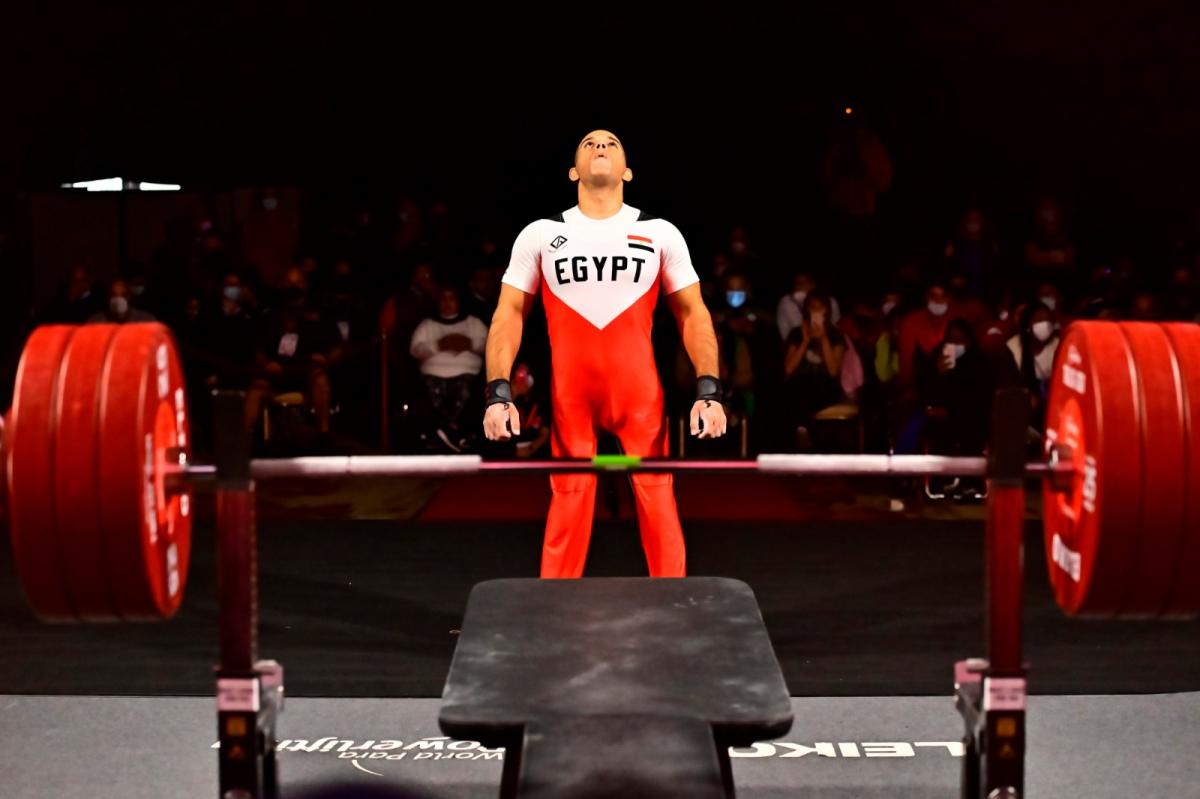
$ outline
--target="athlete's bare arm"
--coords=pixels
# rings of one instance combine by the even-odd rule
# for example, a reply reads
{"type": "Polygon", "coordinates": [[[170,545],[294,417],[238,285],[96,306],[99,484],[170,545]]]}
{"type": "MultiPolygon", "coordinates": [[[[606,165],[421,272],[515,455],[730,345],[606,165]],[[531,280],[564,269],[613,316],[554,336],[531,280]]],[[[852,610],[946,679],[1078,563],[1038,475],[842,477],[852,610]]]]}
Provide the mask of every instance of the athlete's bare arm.
{"type": "Polygon", "coordinates": [[[669,306],[677,322],[685,349],[695,369],[696,374],[717,376],[719,368],[717,342],[711,316],[703,301],[700,284],[696,283],[667,296],[669,306]]]}
{"type": "MultiPolygon", "coordinates": [[[[486,370],[487,380],[510,379],[513,364],[521,343],[524,322],[534,305],[534,296],[503,283],[497,307],[493,315],[486,346],[486,370]]],[[[515,406],[510,403],[500,403],[488,406],[485,413],[484,426],[486,438],[493,440],[508,440],[511,436],[520,434],[520,420],[515,406]]]]}
{"type": "MultiPolygon", "coordinates": [[[[685,349],[694,367],[697,376],[719,376],[718,346],[711,316],[703,301],[699,284],[695,283],[667,296],[668,304],[677,322],[685,349]]],[[[719,402],[696,401],[690,414],[691,432],[703,438],[714,438],[724,434],[726,427],[726,420],[723,408],[719,402]]]]}

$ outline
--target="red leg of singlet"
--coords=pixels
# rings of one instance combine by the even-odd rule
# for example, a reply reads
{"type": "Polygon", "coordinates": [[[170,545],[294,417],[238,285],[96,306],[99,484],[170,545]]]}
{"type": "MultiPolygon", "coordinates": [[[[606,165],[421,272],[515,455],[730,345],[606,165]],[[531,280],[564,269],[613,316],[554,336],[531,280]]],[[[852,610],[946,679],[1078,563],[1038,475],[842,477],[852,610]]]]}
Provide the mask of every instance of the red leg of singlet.
{"type": "MultiPolygon", "coordinates": [[[[655,577],[684,577],[686,572],[686,555],[684,541],[673,490],[673,475],[636,473],[632,477],[640,531],[650,576],[655,577]]],[[[617,415],[617,423],[613,432],[619,437],[626,454],[644,457],[666,457],[669,453],[666,427],[662,415],[662,400],[660,395],[653,401],[646,404],[644,398],[631,398],[638,406],[617,415]]]]}
{"type": "MultiPolygon", "coordinates": [[[[541,578],[577,578],[583,575],[593,521],[597,480],[595,474],[560,474],[550,476],[552,495],[545,531],[541,568],[541,578]]],[[[592,409],[585,403],[564,403],[557,397],[553,405],[552,452],[556,458],[590,458],[596,454],[597,446],[592,409]]]]}

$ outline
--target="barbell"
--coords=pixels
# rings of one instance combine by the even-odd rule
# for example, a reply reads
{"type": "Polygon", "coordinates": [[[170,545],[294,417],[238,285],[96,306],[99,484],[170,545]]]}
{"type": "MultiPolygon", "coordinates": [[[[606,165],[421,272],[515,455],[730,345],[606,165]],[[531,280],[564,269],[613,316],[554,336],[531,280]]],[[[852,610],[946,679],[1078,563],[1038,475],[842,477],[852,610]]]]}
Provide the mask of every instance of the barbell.
{"type": "MultiPolygon", "coordinates": [[[[29,336],[18,367],[12,407],[0,431],[6,471],[8,518],[16,565],[26,597],[38,618],[53,622],[161,619],[174,615],[183,598],[190,551],[193,490],[215,477],[215,467],[190,462],[191,445],[184,376],[169,329],[153,324],[42,326],[29,336]]],[[[1079,321],[1067,329],[1059,345],[1048,398],[1043,460],[1026,464],[1026,476],[1043,478],[1043,529],[1050,578],[1058,604],[1069,614],[1112,617],[1193,616],[1200,612],[1200,358],[1200,325],[1079,321]]],[[[685,472],[752,472],[777,475],[987,475],[986,458],[915,455],[765,455],[746,461],[675,460],[612,456],[575,460],[500,462],[473,456],[360,456],[252,460],[251,475],[255,480],[369,475],[438,476],[520,471],[544,473],[619,470],[685,472]]]]}

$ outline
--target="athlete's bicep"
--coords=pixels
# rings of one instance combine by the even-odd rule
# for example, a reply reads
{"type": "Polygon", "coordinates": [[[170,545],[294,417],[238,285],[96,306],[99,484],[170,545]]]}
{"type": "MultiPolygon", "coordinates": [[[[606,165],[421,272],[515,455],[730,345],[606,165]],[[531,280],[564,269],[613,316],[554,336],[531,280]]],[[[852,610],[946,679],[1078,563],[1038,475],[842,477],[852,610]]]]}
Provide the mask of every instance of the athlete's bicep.
{"type": "Polygon", "coordinates": [[[522,320],[528,316],[534,305],[535,295],[524,291],[505,282],[501,287],[495,318],[504,314],[517,314],[522,320]]]}
{"type": "Polygon", "coordinates": [[[677,291],[667,294],[666,298],[670,309],[677,321],[681,325],[696,312],[706,312],[706,307],[704,303],[699,283],[694,283],[677,291]]]}

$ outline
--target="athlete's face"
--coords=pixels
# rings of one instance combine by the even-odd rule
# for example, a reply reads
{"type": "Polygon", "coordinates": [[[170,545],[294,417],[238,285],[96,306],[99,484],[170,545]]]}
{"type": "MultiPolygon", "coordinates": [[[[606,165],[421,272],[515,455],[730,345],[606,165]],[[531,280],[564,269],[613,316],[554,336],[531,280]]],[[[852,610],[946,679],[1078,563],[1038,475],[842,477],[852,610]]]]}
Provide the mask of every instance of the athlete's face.
{"type": "Polygon", "coordinates": [[[585,136],[578,146],[575,155],[575,163],[569,174],[570,178],[573,182],[581,182],[586,186],[608,186],[615,185],[622,181],[629,182],[632,178],[632,173],[627,164],[623,146],[614,134],[605,130],[596,130],[585,136]]]}

